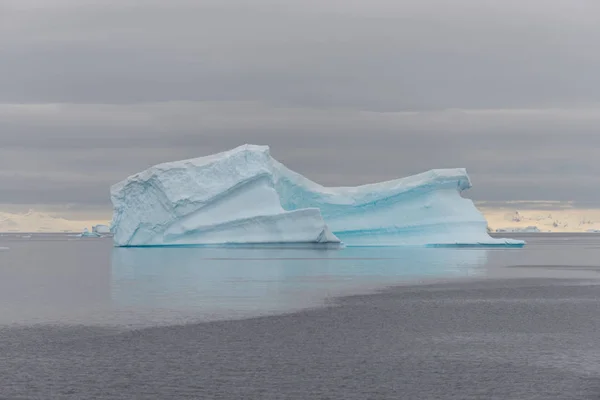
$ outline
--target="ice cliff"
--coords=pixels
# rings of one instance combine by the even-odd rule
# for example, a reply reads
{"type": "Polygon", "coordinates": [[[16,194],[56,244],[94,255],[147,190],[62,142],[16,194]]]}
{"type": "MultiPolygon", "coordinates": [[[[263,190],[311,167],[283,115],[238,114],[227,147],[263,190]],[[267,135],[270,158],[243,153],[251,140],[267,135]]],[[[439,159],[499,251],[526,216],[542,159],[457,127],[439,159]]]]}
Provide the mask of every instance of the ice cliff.
{"type": "Polygon", "coordinates": [[[523,245],[521,241],[491,238],[487,233],[485,219],[470,200],[461,197],[461,191],[472,187],[465,169],[434,170],[406,178],[355,187],[324,187],[290,170],[272,158],[267,146],[245,145],[216,155],[156,165],[112,186],[111,195],[114,210],[111,228],[116,246],[313,243],[342,243],[349,246],[450,245],[523,245]]]}

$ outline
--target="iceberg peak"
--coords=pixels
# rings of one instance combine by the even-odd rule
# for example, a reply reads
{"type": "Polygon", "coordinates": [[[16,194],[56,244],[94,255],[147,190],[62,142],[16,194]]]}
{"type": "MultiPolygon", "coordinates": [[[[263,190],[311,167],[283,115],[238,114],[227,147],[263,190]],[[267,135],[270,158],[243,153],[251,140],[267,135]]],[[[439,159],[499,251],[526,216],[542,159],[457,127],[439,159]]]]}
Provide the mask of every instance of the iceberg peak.
{"type": "Polygon", "coordinates": [[[461,192],[471,187],[471,182],[464,168],[433,170],[405,178],[353,187],[325,187],[289,169],[271,157],[269,146],[246,144],[214,155],[160,164],[133,175],[111,187],[111,198],[114,210],[111,228],[116,246],[197,245],[304,243],[343,243],[350,246],[444,245],[468,244],[520,245],[524,242],[491,238],[487,233],[487,222],[471,201],[462,197],[461,192]]]}

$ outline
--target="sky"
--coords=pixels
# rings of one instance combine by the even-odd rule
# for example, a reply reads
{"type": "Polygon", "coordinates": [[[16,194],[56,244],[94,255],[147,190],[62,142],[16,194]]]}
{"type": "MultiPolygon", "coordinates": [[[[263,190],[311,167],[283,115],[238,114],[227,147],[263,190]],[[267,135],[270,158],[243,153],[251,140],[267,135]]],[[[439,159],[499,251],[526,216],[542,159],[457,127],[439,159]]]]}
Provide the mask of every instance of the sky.
{"type": "Polygon", "coordinates": [[[397,178],[433,168],[466,167],[475,185],[467,197],[493,204],[519,200],[570,201],[588,208],[600,208],[600,54],[600,2],[596,0],[245,0],[0,0],[0,211],[17,212],[33,208],[79,219],[110,214],[109,186],[156,163],[210,154],[246,143],[271,145],[273,157],[312,179],[326,185],[351,185],[397,178]]]}

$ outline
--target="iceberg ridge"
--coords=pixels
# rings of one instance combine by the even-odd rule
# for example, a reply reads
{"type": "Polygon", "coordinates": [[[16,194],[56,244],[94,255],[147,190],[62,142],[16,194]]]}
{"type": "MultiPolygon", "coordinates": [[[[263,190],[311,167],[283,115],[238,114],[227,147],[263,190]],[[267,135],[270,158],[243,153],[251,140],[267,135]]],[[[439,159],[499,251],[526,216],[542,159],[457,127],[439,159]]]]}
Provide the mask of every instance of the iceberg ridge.
{"type": "Polygon", "coordinates": [[[439,169],[400,179],[354,187],[324,187],[289,169],[271,157],[268,146],[245,145],[207,157],[159,164],[111,186],[111,199],[114,209],[111,228],[116,246],[258,244],[295,243],[341,243],[350,246],[450,245],[523,245],[522,241],[492,238],[486,233],[487,221],[470,200],[461,197],[461,192],[472,186],[465,169],[439,169]]]}

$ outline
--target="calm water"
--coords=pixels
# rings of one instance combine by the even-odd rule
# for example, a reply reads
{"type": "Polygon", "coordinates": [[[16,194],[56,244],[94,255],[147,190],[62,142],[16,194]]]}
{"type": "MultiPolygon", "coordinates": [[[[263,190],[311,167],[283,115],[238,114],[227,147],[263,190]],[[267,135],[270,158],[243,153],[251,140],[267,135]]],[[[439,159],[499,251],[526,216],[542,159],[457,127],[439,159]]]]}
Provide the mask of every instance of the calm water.
{"type": "Polygon", "coordinates": [[[86,398],[121,399],[136,398],[309,399],[430,399],[600,399],[600,292],[597,280],[600,269],[600,235],[522,235],[529,243],[524,249],[427,249],[351,248],[340,250],[235,248],[115,249],[109,239],[82,239],[62,235],[0,236],[0,398],[86,398]]]}
{"type": "Polygon", "coordinates": [[[489,255],[487,250],[459,249],[429,249],[349,248],[341,250],[332,249],[186,248],[113,248],[110,239],[82,239],[61,235],[40,235],[24,238],[20,236],[1,237],[0,246],[9,249],[0,252],[0,323],[74,323],[110,325],[143,325],[170,324],[185,321],[224,319],[289,311],[321,305],[332,296],[348,293],[359,293],[408,280],[447,277],[465,277],[484,274],[489,255]]]}

